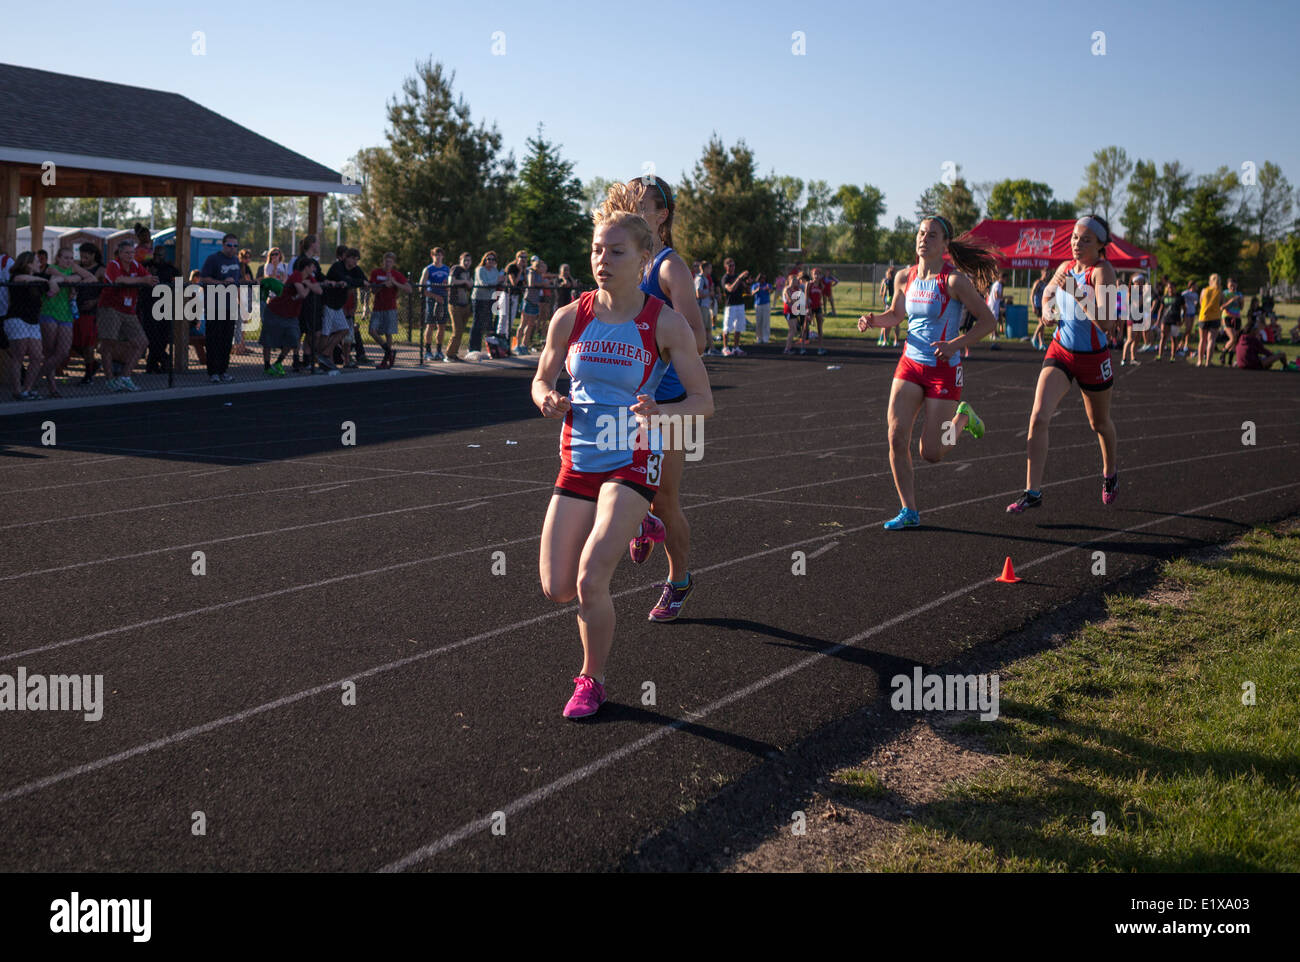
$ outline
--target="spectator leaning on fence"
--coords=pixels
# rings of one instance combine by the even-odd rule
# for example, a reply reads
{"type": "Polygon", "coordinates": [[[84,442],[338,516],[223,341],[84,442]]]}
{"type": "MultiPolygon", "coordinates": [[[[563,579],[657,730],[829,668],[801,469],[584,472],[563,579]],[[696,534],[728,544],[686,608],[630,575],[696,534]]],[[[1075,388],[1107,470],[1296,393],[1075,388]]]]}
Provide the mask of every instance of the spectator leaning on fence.
{"type": "Polygon", "coordinates": [[[541,300],[546,278],[546,264],[539,258],[535,258],[528,269],[526,276],[521,323],[518,332],[514,353],[522,356],[530,353],[530,339],[539,325],[541,310],[541,300]]]}
{"type": "Polygon", "coordinates": [[[206,369],[211,383],[228,383],[234,380],[228,372],[230,355],[233,344],[235,324],[241,323],[237,285],[241,275],[240,264],[237,256],[238,236],[227,232],[223,238],[221,251],[209,255],[200,271],[200,283],[204,285],[205,323],[205,335],[207,359],[206,369]]]}
{"type": "Polygon", "coordinates": [[[473,267],[472,254],[463,251],[458,258],[458,263],[451,267],[448,276],[448,308],[452,324],[452,337],[442,361],[454,363],[462,360],[459,353],[470,315],[470,296],[473,279],[473,267]]]}
{"type": "Polygon", "coordinates": [[[8,380],[15,400],[38,400],[39,396],[34,389],[44,360],[41,331],[39,322],[43,295],[56,295],[60,283],[52,277],[42,276],[38,271],[35,254],[23,251],[9,269],[10,289],[3,325],[8,344],[8,380]],[[22,373],[22,365],[25,359],[27,366],[25,379],[22,373]]]}
{"type": "MultiPolygon", "coordinates": [[[[281,291],[270,299],[263,319],[262,338],[265,371],[270,376],[285,376],[283,362],[291,350],[296,351],[300,338],[300,320],[304,302],[314,286],[319,290],[314,278],[315,263],[311,258],[301,257],[295,262],[295,270],[291,272],[282,286],[281,291]],[[280,351],[275,362],[270,362],[270,352],[276,348],[280,351]]],[[[294,370],[300,370],[302,366],[296,366],[294,370]]]]}
{"type": "Polygon", "coordinates": [[[147,340],[137,314],[137,301],[142,293],[138,288],[153,286],[158,279],[134,258],[136,244],[134,240],[124,239],[117,244],[115,259],[107,265],[104,278],[107,285],[101,293],[97,314],[97,327],[104,375],[109,388],[116,392],[140,390],[131,377],[135,365],[147,348],[147,340]],[[121,362],[123,374],[117,375],[114,368],[115,362],[121,362]]]}
{"type": "Polygon", "coordinates": [[[76,295],[77,299],[78,315],[74,323],[72,349],[83,359],[84,370],[81,384],[89,384],[99,366],[94,353],[98,342],[96,315],[101,288],[104,277],[103,259],[99,249],[92,244],[82,244],[79,254],[81,266],[94,277],[97,284],[83,284],[78,287],[76,295]]]}
{"type": "Polygon", "coordinates": [[[359,265],[361,251],[354,247],[349,247],[345,260],[349,279],[351,283],[344,306],[344,313],[351,327],[351,339],[357,365],[369,365],[373,363],[366,355],[362,333],[356,319],[358,301],[365,291],[367,282],[367,275],[359,265]]]}
{"type": "Polygon", "coordinates": [[[492,309],[496,291],[503,273],[497,267],[497,259],[494,251],[489,251],[483,254],[474,274],[473,297],[473,321],[470,336],[470,354],[475,356],[476,361],[481,357],[483,336],[491,331],[492,309]]]}
{"type": "MultiPolygon", "coordinates": [[[[302,303],[299,318],[299,328],[303,349],[301,364],[295,350],[294,370],[297,371],[304,366],[311,370],[314,366],[314,352],[316,336],[321,326],[323,304],[320,293],[310,289],[302,303]]],[[[319,279],[324,275],[318,259],[320,246],[318,238],[313,234],[305,236],[300,243],[299,255],[294,265],[296,271],[299,260],[303,257],[309,258],[313,264],[313,276],[319,279]]]]}
{"type": "Polygon", "coordinates": [[[45,276],[54,278],[60,286],[56,293],[43,298],[40,317],[43,346],[44,364],[40,373],[47,381],[50,398],[62,397],[55,382],[55,374],[66,362],[71,348],[74,325],[74,312],[73,292],[69,284],[94,282],[94,275],[75,263],[71,247],[63,246],[58,249],[55,262],[45,271],[45,276]]]}
{"type": "Polygon", "coordinates": [[[322,289],[322,317],[321,328],[316,340],[317,361],[327,371],[336,371],[335,352],[351,329],[351,325],[344,311],[350,287],[347,263],[348,247],[340,245],[336,250],[336,259],[319,285],[322,289]]]}
{"type": "Polygon", "coordinates": [[[180,271],[164,257],[160,247],[154,246],[151,257],[143,264],[158,280],[158,284],[140,299],[140,316],[149,344],[146,360],[146,373],[164,373],[167,359],[167,349],[173,338],[173,319],[171,315],[178,306],[172,299],[175,280],[179,277],[180,271]],[[158,302],[163,301],[173,305],[173,312],[156,309],[158,302]],[[163,315],[162,319],[156,318],[159,314],[163,315]]]}
{"type": "Polygon", "coordinates": [[[443,346],[448,314],[447,289],[450,267],[444,263],[445,251],[440,247],[433,247],[430,252],[431,263],[423,269],[419,281],[423,303],[423,325],[422,348],[427,362],[443,361],[443,346]],[[436,343],[433,337],[436,328],[436,343]]]}
{"type": "Polygon", "coordinates": [[[510,342],[511,320],[517,306],[518,292],[522,286],[520,278],[521,271],[517,263],[513,262],[507,266],[501,280],[494,307],[494,313],[497,318],[495,334],[488,337],[489,354],[496,356],[497,352],[492,350],[493,345],[503,353],[510,342]]]}
{"type": "Polygon", "coordinates": [[[369,328],[371,338],[384,348],[384,357],[376,367],[383,369],[395,366],[396,358],[392,340],[398,332],[397,294],[399,290],[409,295],[413,290],[404,274],[396,269],[396,254],[390,251],[384,254],[382,267],[371,272],[370,283],[374,289],[374,301],[369,328]]]}

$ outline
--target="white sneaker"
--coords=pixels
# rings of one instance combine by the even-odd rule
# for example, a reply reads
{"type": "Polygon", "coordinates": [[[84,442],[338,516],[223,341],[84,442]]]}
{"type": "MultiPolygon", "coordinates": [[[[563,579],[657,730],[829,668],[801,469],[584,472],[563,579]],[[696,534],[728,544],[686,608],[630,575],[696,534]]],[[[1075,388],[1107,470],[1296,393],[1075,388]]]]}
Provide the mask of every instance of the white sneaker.
{"type": "Polygon", "coordinates": [[[133,392],[137,392],[142,389],[134,383],[131,377],[127,376],[121,378],[121,384],[126,391],[133,392]]]}
{"type": "Polygon", "coordinates": [[[221,383],[230,383],[235,380],[232,376],[227,373],[222,373],[219,377],[221,383]]]}

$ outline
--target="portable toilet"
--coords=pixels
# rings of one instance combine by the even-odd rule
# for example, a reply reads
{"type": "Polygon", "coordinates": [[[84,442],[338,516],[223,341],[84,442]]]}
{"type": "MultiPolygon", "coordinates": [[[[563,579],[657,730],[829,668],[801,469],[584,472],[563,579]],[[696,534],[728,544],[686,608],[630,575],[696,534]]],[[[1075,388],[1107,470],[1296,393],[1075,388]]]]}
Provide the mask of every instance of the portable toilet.
{"type": "MultiPolygon", "coordinates": [[[[224,231],[208,228],[191,227],[190,232],[191,237],[190,252],[190,270],[199,270],[209,255],[220,252],[224,231]]],[[[175,228],[167,228],[153,234],[155,250],[160,252],[164,258],[179,267],[179,261],[176,255],[175,228]]]]}
{"type": "MultiPolygon", "coordinates": [[[[44,225],[42,237],[41,248],[48,252],[52,262],[64,236],[75,231],[75,228],[49,225],[44,225]]],[[[16,248],[15,254],[26,251],[33,250],[32,243],[32,231],[30,225],[17,229],[16,248]]]]}

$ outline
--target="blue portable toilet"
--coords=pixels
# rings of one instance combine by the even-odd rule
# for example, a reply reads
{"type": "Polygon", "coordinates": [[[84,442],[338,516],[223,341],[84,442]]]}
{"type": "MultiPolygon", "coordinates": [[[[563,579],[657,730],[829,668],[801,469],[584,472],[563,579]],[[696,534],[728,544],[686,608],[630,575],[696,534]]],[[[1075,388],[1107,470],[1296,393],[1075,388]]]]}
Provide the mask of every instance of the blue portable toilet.
{"type": "Polygon", "coordinates": [[[1028,305],[1011,304],[1005,308],[1006,318],[1006,337],[1011,338],[1028,338],[1028,305]]]}
{"type": "MultiPolygon", "coordinates": [[[[225,232],[216,229],[192,227],[190,231],[191,238],[190,257],[190,270],[199,270],[209,255],[221,252],[221,243],[225,232]]],[[[175,228],[168,228],[154,233],[153,240],[156,249],[161,249],[164,258],[174,264],[179,264],[176,255],[175,228]]]]}

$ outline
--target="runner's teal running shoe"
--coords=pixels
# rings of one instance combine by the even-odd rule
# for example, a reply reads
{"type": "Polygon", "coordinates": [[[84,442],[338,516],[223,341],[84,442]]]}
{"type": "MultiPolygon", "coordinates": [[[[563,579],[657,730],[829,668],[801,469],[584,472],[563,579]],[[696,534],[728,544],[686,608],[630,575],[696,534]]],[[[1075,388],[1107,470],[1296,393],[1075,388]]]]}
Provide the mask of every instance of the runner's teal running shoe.
{"type": "Polygon", "coordinates": [[[966,414],[969,418],[964,430],[971,434],[974,438],[978,439],[983,436],[985,429],[984,423],[974,411],[967,402],[963,401],[958,404],[957,414],[966,414]]]}
{"type": "Polygon", "coordinates": [[[885,530],[898,530],[906,527],[919,526],[919,513],[913,509],[907,508],[903,508],[895,518],[883,524],[885,530]]]}

